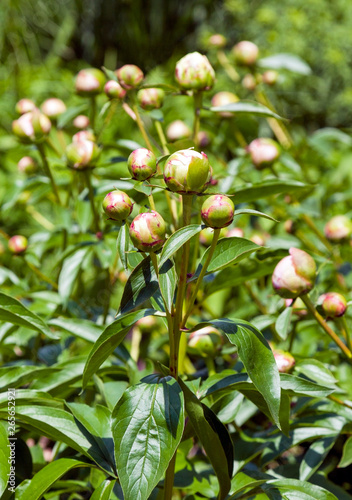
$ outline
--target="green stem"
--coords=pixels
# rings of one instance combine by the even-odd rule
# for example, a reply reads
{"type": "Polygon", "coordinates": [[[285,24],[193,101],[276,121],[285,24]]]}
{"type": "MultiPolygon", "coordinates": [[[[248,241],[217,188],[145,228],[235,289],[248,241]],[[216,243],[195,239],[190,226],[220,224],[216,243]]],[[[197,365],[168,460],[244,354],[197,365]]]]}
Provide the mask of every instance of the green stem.
{"type": "Polygon", "coordinates": [[[110,107],[108,113],[107,113],[103,123],[98,134],[97,140],[98,142],[100,138],[107,125],[109,124],[113,117],[116,111],[117,103],[118,105],[118,101],[117,99],[113,99],[110,103],[110,107]]]}
{"type": "Polygon", "coordinates": [[[58,285],[48,277],[41,272],[35,265],[25,259],[25,261],[29,268],[41,279],[49,284],[56,290],[58,290],[58,285]]]}
{"type": "MultiPolygon", "coordinates": [[[[164,299],[164,297],[162,297],[164,304],[167,319],[169,334],[170,342],[172,338],[173,326],[172,321],[172,317],[171,315],[173,311],[169,312],[167,305],[164,299]]],[[[157,257],[155,253],[151,251],[150,255],[151,259],[158,280],[159,282],[159,270],[157,257]]]]}
{"type": "Polygon", "coordinates": [[[170,154],[170,152],[168,148],[166,138],[164,134],[163,129],[160,122],[157,120],[154,121],[154,122],[162,147],[164,154],[170,154]]]}
{"type": "Polygon", "coordinates": [[[111,292],[112,292],[111,288],[112,286],[110,280],[110,275],[109,268],[107,268],[106,273],[107,273],[106,280],[106,284],[107,296],[104,304],[103,311],[103,325],[107,324],[106,323],[107,317],[109,313],[110,306],[111,292]]]}
{"type": "Polygon", "coordinates": [[[94,193],[91,181],[91,176],[90,178],[91,173],[89,169],[88,169],[84,171],[85,178],[88,190],[90,203],[93,215],[95,232],[97,232],[96,233],[100,231],[99,224],[99,217],[95,206],[94,197],[94,193]]]}
{"type": "Polygon", "coordinates": [[[136,119],[138,127],[142,135],[146,145],[149,150],[153,151],[152,145],[145,129],[143,122],[139,113],[138,108],[136,104],[133,104],[132,108],[136,116],[136,119]]]}
{"type": "Polygon", "coordinates": [[[301,298],[307,307],[318,323],[336,344],[346,356],[350,361],[352,358],[352,353],[350,349],[345,345],[337,335],[326,322],[320,314],[318,313],[310,299],[307,295],[301,296],[301,298]]]}
{"type": "Polygon", "coordinates": [[[200,127],[200,113],[202,106],[202,101],[203,95],[202,91],[194,91],[193,95],[194,103],[194,114],[193,135],[193,140],[198,146],[198,135],[200,127]]]}
{"type": "Polygon", "coordinates": [[[331,244],[330,243],[321,232],[317,227],[312,219],[306,214],[302,214],[302,218],[308,226],[316,235],[319,239],[324,245],[331,254],[334,255],[334,250],[331,244]]]}
{"type": "Polygon", "coordinates": [[[152,194],[151,194],[149,195],[148,196],[148,201],[151,208],[151,209],[155,211],[156,209],[154,199],[152,194]]]}
{"type": "MultiPolygon", "coordinates": [[[[290,148],[293,144],[293,141],[287,129],[283,123],[279,121],[275,118],[267,118],[267,122],[277,138],[281,145],[286,148],[290,148]]],[[[273,111],[276,112],[274,107],[266,95],[263,91],[256,91],[256,97],[259,102],[267,107],[273,111]]]]}
{"type": "Polygon", "coordinates": [[[90,100],[91,104],[90,117],[91,127],[93,130],[94,132],[95,128],[95,122],[97,107],[96,100],[96,96],[92,96],[90,100]]]}
{"type": "Polygon", "coordinates": [[[341,316],[343,317],[338,318],[338,321],[341,329],[345,337],[347,342],[348,347],[352,352],[352,341],[350,331],[348,326],[347,321],[345,316],[341,316]]]}
{"type": "Polygon", "coordinates": [[[50,168],[49,164],[47,160],[44,148],[42,143],[37,144],[37,146],[42,161],[44,170],[50,181],[52,188],[53,191],[57,200],[58,204],[61,205],[61,202],[58,189],[51,171],[50,168]]]}
{"type": "Polygon", "coordinates": [[[233,66],[229,61],[224,51],[222,50],[218,50],[217,53],[217,58],[220,64],[223,68],[231,80],[237,83],[239,81],[240,77],[239,75],[233,66]]]}
{"type": "Polygon", "coordinates": [[[176,459],[176,452],[175,452],[169,464],[165,475],[164,492],[164,500],[171,500],[172,498],[173,489],[174,481],[174,474],[176,459]]]}

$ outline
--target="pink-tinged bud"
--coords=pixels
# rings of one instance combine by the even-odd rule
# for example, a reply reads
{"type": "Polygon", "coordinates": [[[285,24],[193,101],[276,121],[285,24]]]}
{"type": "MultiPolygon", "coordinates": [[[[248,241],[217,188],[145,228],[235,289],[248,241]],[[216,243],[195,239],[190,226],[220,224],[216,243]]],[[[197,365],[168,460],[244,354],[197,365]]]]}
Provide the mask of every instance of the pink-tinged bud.
{"type": "Polygon", "coordinates": [[[241,41],[232,48],[235,58],[236,62],[241,65],[247,66],[251,66],[255,64],[257,60],[259,54],[259,50],[257,46],[253,43],[249,41],[241,41]]]}
{"type": "Polygon", "coordinates": [[[343,215],[337,215],[330,219],[326,224],[324,230],[325,235],[329,240],[334,241],[340,241],[350,237],[352,233],[352,222],[347,216],[343,215]]]}
{"type": "Polygon", "coordinates": [[[118,79],[120,84],[124,89],[128,90],[133,89],[139,87],[142,82],[144,78],[144,74],[142,70],[138,66],[131,64],[127,64],[115,71],[115,73],[118,79]]]}
{"type": "Polygon", "coordinates": [[[216,329],[210,326],[203,328],[191,333],[188,340],[188,351],[192,354],[197,355],[203,357],[215,357],[221,348],[223,339],[221,333],[216,329]]]}
{"type": "Polygon", "coordinates": [[[301,317],[307,316],[308,312],[305,305],[303,301],[299,297],[295,299],[286,299],[285,298],[285,303],[286,307],[292,307],[293,313],[298,316],[301,317]],[[293,305],[291,305],[293,301],[294,300],[294,301],[293,305]]]}
{"type": "MultiPolygon", "coordinates": [[[[235,103],[239,101],[239,99],[236,95],[231,92],[223,91],[221,91],[214,95],[211,101],[211,105],[214,107],[223,106],[230,104],[235,103]]],[[[233,112],[224,111],[222,112],[218,112],[219,116],[223,117],[224,118],[230,118],[233,116],[233,112]]]]}
{"type": "Polygon", "coordinates": [[[152,211],[148,213],[142,213],[135,217],[131,224],[129,232],[132,241],[135,247],[140,250],[146,252],[154,252],[160,249],[163,245],[165,241],[165,237],[166,227],[165,222],[161,215],[155,211],[152,211]]]}
{"type": "Polygon", "coordinates": [[[289,353],[281,350],[273,350],[273,354],[278,368],[279,373],[287,373],[291,371],[295,364],[295,360],[293,356],[289,353]]]}
{"type": "Polygon", "coordinates": [[[93,132],[94,131],[88,130],[83,130],[79,132],[78,132],[72,136],[72,142],[78,142],[87,140],[89,141],[96,142],[96,137],[93,132]]]}
{"type": "Polygon", "coordinates": [[[149,110],[158,109],[162,107],[164,100],[165,94],[163,90],[159,88],[148,88],[146,89],[142,89],[138,91],[137,98],[138,102],[142,109],[149,110]]]}
{"type": "Polygon", "coordinates": [[[79,115],[73,120],[73,124],[75,128],[80,129],[84,129],[88,127],[90,123],[90,121],[88,117],[84,115],[79,115]]]}
{"type": "Polygon", "coordinates": [[[74,142],[68,145],[66,149],[66,155],[67,163],[69,167],[77,170],[83,170],[94,167],[99,156],[101,151],[99,147],[93,142],[88,140],[84,140],[82,141],[74,142]]]}
{"type": "Polygon", "coordinates": [[[21,235],[16,235],[12,237],[11,237],[8,242],[8,247],[11,252],[16,255],[24,253],[26,251],[28,244],[27,238],[21,235]]]}
{"type": "Polygon", "coordinates": [[[284,227],[285,231],[289,234],[294,234],[296,230],[296,224],[293,220],[289,219],[287,219],[284,223],[284,227]]]}
{"type": "Polygon", "coordinates": [[[111,80],[106,83],[104,87],[104,91],[108,98],[111,99],[121,99],[121,100],[125,97],[126,93],[126,91],[118,82],[114,80],[111,80]]]}
{"type": "Polygon", "coordinates": [[[195,90],[199,91],[210,90],[213,86],[215,82],[215,72],[206,56],[197,52],[193,52],[185,56],[177,62],[175,72],[175,78],[182,89],[189,90],[195,90]]]}
{"type": "Polygon", "coordinates": [[[103,90],[105,81],[105,77],[103,72],[98,69],[94,68],[82,69],[77,75],[75,82],[75,88],[77,93],[82,96],[94,96],[100,94],[103,90]]]}
{"type": "Polygon", "coordinates": [[[259,246],[265,246],[268,235],[263,233],[253,233],[250,239],[253,242],[259,246]]]}
{"type": "Polygon", "coordinates": [[[132,152],[129,156],[127,164],[130,173],[133,179],[141,181],[148,179],[156,173],[157,166],[156,163],[156,158],[153,152],[145,148],[138,148],[132,152]]]}
{"type": "Polygon", "coordinates": [[[214,228],[222,228],[230,225],[233,220],[234,214],[234,205],[231,199],[224,195],[213,195],[206,199],[202,205],[201,214],[202,221],[208,226],[214,228]]]}
{"type": "Polygon", "coordinates": [[[319,296],[317,306],[318,311],[322,313],[322,315],[328,318],[334,318],[343,316],[345,314],[347,307],[347,302],[345,298],[341,294],[334,292],[330,292],[319,296]]]}
{"type": "Polygon", "coordinates": [[[211,36],[210,36],[208,40],[208,44],[209,48],[215,48],[220,49],[225,47],[227,42],[226,38],[223,35],[219,34],[215,34],[211,36]]]}
{"type": "Polygon", "coordinates": [[[140,329],[141,333],[142,333],[146,334],[151,332],[157,324],[155,317],[151,316],[146,316],[137,321],[135,325],[140,329]]]}
{"type": "Polygon", "coordinates": [[[276,84],[278,80],[279,76],[278,72],[274,70],[266,70],[262,75],[262,82],[267,85],[272,86],[276,84]]]}
{"type": "Polygon", "coordinates": [[[256,90],[255,89],[257,85],[257,82],[255,78],[252,74],[248,73],[249,74],[246,74],[242,80],[242,86],[246,89],[250,91],[256,90]]]}
{"type": "Polygon", "coordinates": [[[272,283],[275,290],[278,294],[284,298],[294,298],[305,295],[314,287],[316,275],[316,264],[312,257],[304,251],[296,248],[290,248],[289,251],[290,255],[280,260],[274,270],[272,277],[272,283]]]}
{"type": "Polygon", "coordinates": [[[49,98],[41,105],[41,109],[44,114],[50,118],[54,120],[56,120],[59,116],[65,112],[67,108],[66,107],[65,103],[60,99],[56,98],[49,98]]]}
{"type": "Polygon", "coordinates": [[[21,115],[35,110],[36,108],[35,104],[32,100],[25,98],[17,102],[16,106],[15,108],[17,113],[21,115]]]}
{"type": "Polygon", "coordinates": [[[37,168],[38,164],[37,164],[36,160],[29,156],[24,156],[26,157],[21,158],[17,165],[19,171],[29,175],[35,172],[37,168]]]}
{"type": "Polygon", "coordinates": [[[198,144],[200,148],[205,148],[210,144],[211,140],[211,138],[209,134],[205,131],[199,131],[197,137],[197,144],[198,144]]]}
{"type": "Polygon", "coordinates": [[[226,236],[229,237],[237,237],[242,238],[244,237],[244,233],[243,229],[238,227],[233,227],[235,228],[232,228],[228,231],[226,236]]]}
{"type": "Polygon", "coordinates": [[[253,164],[259,169],[272,164],[277,160],[280,154],[280,149],[278,145],[274,140],[267,138],[259,138],[254,140],[248,145],[247,150],[251,157],[253,164]]]}
{"type": "Polygon", "coordinates": [[[118,221],[122,221],[126,220],[131,213],[133,209],[133,204],[130,198],[127,194],[122,191],[118,190],[114,190],[106,195],[103,201],[103,209],[110,219],[118,221]]]}
{"type": "MultiPolygon", "coordinates": [[[[206,228],[202,230],[199,234],[199,240],[202,245],[206,247],[210,246],[212,242],[214,234],[214,229],[210,227],[206,227],[206,228]]],[[[227,237],[228,232],[226,228],[222,228],[220,232],[220,238],[227,237]]]]}
{"type": "Polygon", "coordinates": [[[180,120],[176,120],[169,124],[169,125],[166,130],[166,135],[169,142],[173,142],[175,141],[189,138],[192,134],[192,130],[190,129],[186,123],[180,120]]]}
{"type": "Polygon", "coordinates": [[[36,109],[34,111],[26,113],[20,116],[17,120],[13,121],[12,125],[12,129],[14,133],[21,141],[26,142],[40,142],[46,138],[50,131],[51,127],[51,123],[48,117],[36,109]]]}
{"type": "Polygon", "coordinates": [[[167,186],[171,191],[179,193],[200,193],[204,191],[211,178],[211,169],[207,155],[190,149],[178,151],[171,155],[165,165],[164,170],[164,180],[167,186]]]}

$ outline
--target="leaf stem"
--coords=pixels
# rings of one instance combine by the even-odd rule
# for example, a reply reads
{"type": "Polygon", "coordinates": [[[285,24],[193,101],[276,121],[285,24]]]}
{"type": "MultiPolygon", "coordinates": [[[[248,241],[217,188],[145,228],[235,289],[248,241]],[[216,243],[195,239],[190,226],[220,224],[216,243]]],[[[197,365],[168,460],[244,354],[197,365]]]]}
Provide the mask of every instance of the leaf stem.
{"type": "Polygon", "coordinates": [[[170,152],[168,148],[166,138],[162,128],[161,123],[157,120],[155,120],[154,123],[156,129],[161,143],[164,154],[170,154],[170,152]]]}
{"type": "Polygon", "coordinates": [[[153,148],[147,133],[140,115],[136,104],[133,104],[132,108],[135,114],[138,127],[142,135],[146,145],[149,150],[153,151],[153,148]]]}
{"type": "Polygon", "coordinates": [[[194,141],[197,146],[198,144],[198,135],[200,127],[200,113],[202,106],[202,101],[203,95],[202,91],[194,91],[193,95],[194,103],[194,114],[193,135],[193,141],[194,141]]]}
{"type": "Polygon", "coordinates": [[[97,232],[96,233],[100,231],[99,226],[99,217],[95,206],[94,197],[94,193],[91,181],[91,173],[88,169],[84,171],[85,178],[88,190],[90,203],[93,215],[95,232],[97,232]]]}
{"type": "Polygon", "coordinates": [[[57,200],[58,204],[61,205],[61,202],[58,189],[51,171],[50,168],[49,164],[47,160],[44,148],[42,143],[38,143],[37,146],[43,165],[44,170],[50,181],[52,188],[53,191],[57,200]]]}

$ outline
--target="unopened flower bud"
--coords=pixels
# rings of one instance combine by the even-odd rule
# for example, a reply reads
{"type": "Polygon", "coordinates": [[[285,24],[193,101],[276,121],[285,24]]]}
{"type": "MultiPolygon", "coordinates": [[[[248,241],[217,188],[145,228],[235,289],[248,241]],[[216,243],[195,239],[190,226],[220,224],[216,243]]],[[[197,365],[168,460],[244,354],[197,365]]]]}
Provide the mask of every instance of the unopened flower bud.
{"type": "Polygon", "coordinates": [[[178,151],[171,155],[165,165],[164,170],[164,179],[167,186],[171,191],[181,193],[202,193],[206,188],[211,176],[211,170],[207,155],[190,149],[178,151]]]}
{"type": "Polygon", "coordinates": [[[234,213],[234,205],[231,199],[224,195],[213,195],[206,199],[202,205],[201,214],[202,221],[208,226],[214,228],[222,228],[228,226],[233,221],[234,213]]]}
{"type": "Polygon", "coordinates": [[[162,107],[164,100],[165,94],[163,90],[159,88],[148,88],[146,89],[142,89],[138,91],[137,98],[138,102],[142,109],[149,110],[158,109],[162,107]]]}
{"type": "Polygon", "coordinates": [[[87,140],[89,141],[96,142],[96,137],[93,132],[94,131],[88,130],[83,130],[79,132],[78,132],[72,136],[72,142],[78,142],[87,140]]]}
{"type": "Polygon", "coordinates": [[[59,116],[65,112],[67,108],[66,107],[65,103],[60,99],[56,98],[49,98],[41,105],[41,109],[44,114],[53,120],[56,120],[59,116]]]}
{"type": "Polygon", "coordinates": [[[211,35],[208,40],[208,46],[211,48],[215,48],[220,49],[225,47],[227,42],[226,38],[223,35],[219,34],[213,34],[215,35],[211,35]]]}
{"type": "Polygon", "coordinates": [[[89,68],[79,71],[76,77],[75,84],[76,91],[79,95],[84,96],[94,96],[100,94],[103,90],[105,79],[104,73],[100,70],[95,68],[89,68]]]}
{"type": "Polygon", "coordinates": [[[347,302],[345,298],[341,294],[334,292],[330,292],[319,296],[317,306],[318,311],[322,313],[324,317],[331,318],[340,317],[344,315],[346,311],[347,307],[347,302]]]}
{"type": "Polygon", "coordinates": [[[101,152],[98,146],[92,141],[86,140],[75,142],[68,145],[66,149],[66,155],[68,166],[74,169],[79,170],[83,170],[87,168],[93,168],[101,152]]]}
{"type": "Polygon", "coordinates": [[[113,80],[109,80],[105,85],[104,87],[104,91],[108,98],[111,99],[122,99],[126,96],[126,91],[117,81],[113,80]]]}
{"type": "Polygon", "coordinates": [[[148,213],[142,213],[135,217],[131,224],[129,232],[132,241],[135,247],[140,250],[146,252],[154,252],[160,249],[163,245],[165,241],[165,237],[166,227],[165,222],[161,215],[155,211],[152,211],[148,213]]]}
{"type": "Polygon", "coordinates": [[[257,82],[255,78],[252,74],[249,73],[245,75],[242,80],[242,86],[246,89],[250,91],[256,90],[255,89],[257,85],[257,82]]]}
{"type": "Polygon", "coordinates": [[[296,316],[303,317],[307,315],[308,313],[307,309],[304,303],[301,298],[298,297],[295,299],[285,299],[285,303],[286,307],[292,307],[293,312],[296,316]],[[294,301],[293,305],[291,305],[293,301],[294,300],[294,301]]]}
{"type": "Polygon", "coordinates": [[[35,110],[36,108],[35,104],[32,100],[25,98],[17,102],[16,106],[15,108],[17,113],[21,115],[35,110]]]}
{"type": "Polygon", "coordinates": [[[175,78],[182,89],[189,90],[195,90],[202,91],[211,89],[215,82],[215,72],[206,56],[197,52],[193,52],[185,56],[177,62],[175,72],[175,78]]]}
{"type": "Polygon", "coordinates": [[[276,293],[285,298],[293,298],[307,294],[314,286],[316,274],[316,264],[312,257],[304,251],[296,248],[290,248],[289,251],[290,255],[281,259],[275,268],[272,277],[272,283],[276,293]]]}
{"type": "Polygon", "coordinates": [[[167,128],[166,130],[166,134],[168,141],[173,142],[175,141],[189,138],[192,134],[192,130],[190,129],[186,123],[181,120],[176,120],[172,122],[171,122],[167,128]]]}
{"type": "Polygon", "coordinates": [[[26,251],[28,244],[27,238],[21,235],[16,235],[12,237],[11,237],[8,242],[8,247],[11,252],[16,255],[24,253],[26,251]]]}
{"type": "Polygon", "coordinates": [[[284,223],[284,227],[285,231],[289,234],[294,234],[296,230],[296,223],[291,219],[287,219],[284,223]]]}
{"type": "Polygon", "coordinates": [[[127,164],[130,173],[133,179],[135,179],[139,181],[143,181],[149,178],[155,174],[157,167],[156,162],[156,158],[153,152],[145,148],[138,148],[132,152],[129,156],[127,164]]]}
{"type": "Polygon", "coordinates": [[[127,64],[115,71],[120,84],[123,88],[127,90],[139,87],[142,82],[144,78],[143,72],[138,66],[131,64],[127,64]]]}
{"type": "Polygon", "coordinates": [[[19,171],[29,175],[35,172],[37,168],[37,164],[36,160],[29,156],[26,156],[21,158],[17,165],[19,171]]]}
{"type": "Polygon", "coordinates": [[[197,135],[197,143],[200,148],[205,148],[210,144],[211,140],[211,138],[209,134],[205,131],[199,131],[197,135]]]}
{"type": "Polygon", "coordinates": [[[126,220],[131,213],[133,209],[133,204],[130,198],[127,194],[122,191],[118,190],[114,190],[106,195],[103,201],[103,209],[110,219],[118,221],[122,221],[126,220]]]}
{"type": "Polygon", "coordinates": [[[233,227],[235,228],[232,228],[228,231],[226,236],[229,237],[237,237],[242,238],[244,237],[244,233],[243,229],[238,227],[233,227]]]}
{"type": "Polygon", "coordinates": [[[241,65],[247,66],[251,66],[255,64],[257,60],[259,52],[258,47],[253,43],[249,41],[241,41],[233,47],[233,51],[235,58],[236,62],[241,65]]]}
{"type": "Polygon", "coordinates": [[[73,124],[75,128],[80,129],[84,129],[88,127],[90,123],[90,121],[88,117],[84,115],[79,115],[73,120],[73,124]]]}
{"type": "Polygon", "coordinates": [[[329,240],[334,241],[340,241],[350,237],[352,233],[352,224],[351,219],[344,215],[338,215],[331,218],[326,224],[324,230],[325,235],[329,240]]]}
{"type": "Polygon", "coordinates": [[[253,164],[259,169],[272,164],[277,160],[280,154],[280,150],[278,144],[274,140],[267,138],[259,138],[254,140],[247,146],[247,150],[251,157],[253,164]]]}
{"type": "Polygon", "coordinates": [[[49,134],[51,127],[51,123],[48,117],[42,113],[38,110],[34,110],[34,111],[26,113],[20,116],[17,120],[13,121],[12,125],[12,129],[14,133],[18,138],[24,142],[39,142],[45,139],[45,137],[49,134]]]}
{"type": "Polygon", "coordinates": [[[272,86],[276,84],[278,80],[279,75],[277,71],[273,70],[266,70],[262,75],[262,82],[267,85],[272,86]]]}
{"type": "Polygon", "coordinates": [[[273,350],[273,354],[278,368],[279,373],[288,373],[293,368],[295,364],[295,360],[293,356],[289,353],[282,350],[273,350]]]}
{"type": "Polygon", "coordinates": [[[251,241],[259,246],[265,246],[268,235],[264,233],[263,233],[256,232],[251,235],[250,240],[251,241]]]}
{"type": "Polygon", "coordinates": [[[219,351],[221,347],[222,343],[222,336],[220,332],[213,327],[209,326],[210,327],[205,327],[191,333],[188,340],[188,349],[190,353],[203,357],[215,357],[219,351]]]}
{"type": "MultiPolygon", "coordinates": [[[[214,107],[223,106],[233,103],[235,103],[239,101],[239,99],[236,95],[231,92],[225,91],[221,91],[214,95],[211,101],[211,105],[214,107]]],[[[223,112],[218,112],[219,116],[221,116],[225,118],[230,118],[233,116],[233,112],[225,111],[221,111],[223,112]]]]}

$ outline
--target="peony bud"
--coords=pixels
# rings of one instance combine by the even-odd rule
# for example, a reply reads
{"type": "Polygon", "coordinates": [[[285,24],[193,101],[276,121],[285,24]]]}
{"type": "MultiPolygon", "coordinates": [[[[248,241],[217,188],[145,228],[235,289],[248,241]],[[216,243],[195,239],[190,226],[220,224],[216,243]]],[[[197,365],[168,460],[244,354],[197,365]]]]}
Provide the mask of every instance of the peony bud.
{"type": "Polygon", "coordinates": [[[226,38],[223,35],[219,34],[215,34],[211,36],[210,36],[208,40],[208,44],[209,48],[215,48],[220,49],[225,47],[227,42],[226,38]]]}
{"type": "Polygon", "coordinates": [[[159,88],[148,88],[146,89],[142,89],[138,91],[137,98],[138,102],[142,109],[147,110],[158,109],[162,107],[164,100],[165,94],[163,90],[159,88]]]}
{"type": "Polygon", "coordinates": [[[203,357],[215,357],[220,349],[222,344],[222,336],[220,332],[216,329],[210,326],[209,327],[205,327],[191,333],[188,340],[188,346],[190,353],[203,357]]]}
{"type": "Polygon", "coordinates": [[[293,298],[307,294],[314,286],[316,274],[316,265],[312,257],[304,251],[296,248],[290,248],[289,251],[290,255],[281,259],[275,268],[272,277],[272,283],[276,293],[285,298],[293,298]]]}
{"type": "Polygon", "coordinates": [[[300,317],[305,317],[308,313],[308,312],[305,305],[303,301],[299,297],[295,299],[286,299],[285,298],[285,303],[286,307],[292,307],[292,312],[296,315],[300,317]],[[294,301],[293,305],[291,305],[293,301],[294,300],[294,301]]]}
{"type": "Polygon", "coordinates": [[[104,73],[98,69],[94,68],[87,68],[89,69],[84,69],[79,72],[76,77],[75,84],[76,91],[79,95],[84,96],[94,96],[100,94],[103,90],[105,79],[104,73]]]}
{"type": "Polygon", "coordinates": [[[288,373],[292,369],[295,364],[295,360],[293,356],[289,353],[282,350],[273,350],[273,354],[278,368],[279,373],[288,373]]]}
{"type": "Polygon", "coordinates": [[[177,62],[175,72],[175,77],[179,85],[186,90],[195,90],[199,91],[210,90],[213,86],[215,82],[215,72],[206,56],[197,52],[193,52],[185,56],[177,62]]]}
{"type": "Polygon", "coordinates": [[[277,160],[280,154],[280,150],[278,144],[274,140],[267,138],[259,138],[254,140],[247,146],[247,150],[251,157],[253,164],[259,169],[272,164],[277,160]]]}
{"type": "Polygon", "coordinates": [[[279,75],[277,71],[273,70],[266,70],[262,75],[262,82],[267,85],[271,86],[276,84],[278,80],[279,75]]]}
{"type": "Polygon", "coordinates": [[[11,252],[16,255],[24,253],[26,251],[28,244],[27,238],[21,235],[16,235],[12,237],[11,237],[8,242],[8,247],[11,252]]]}
{"type": "Polygon", "coordinates": [[[326,224],[324,230],[325,236],[330,240],[334,241],[338,241],[343,240],[351,236],[352,232],[352,222],[347,216],[343,215],[337,215],[330,219],[326,224]]]}
{"type": "Polygon", "coordinates": [[[44,114],[53,120],[56,120],[61,114],[65,112],[67,108],[66,107],[65,103],[60,99],[56,98],[49,98],[41,105],[41,109],[44,114]]]}
{"type": "Polygon", "coordinates": [[[132,241],[135,247],[144,252],[154,252],[160,249],[163,245],[165,241],[165,237],[166,227],[165,222],[161,215],[155,211],[152,211],[148,213],[142,213],[135,217],[131,224],[129,232],[132,241]]]}
{"type": "Polygon", "coordinates": [[[72,142],[78,142],[87,140],[89,141],[96,142],[96,137],[93,132],[94,131],[88,130],[85,130],[78,132],[72,136],[72,142]]]}
{"type": "Polygon", "coordinates": [[[118,190],[114,190],[106,195],[103,201],[103,209],[110,219],[118,221],[122,221],[126,220],[131,213],[133,209],[133,204],[130,198],[127,194],[122,191],[118,190]]]}
{"type": "Polygon", "coordinates": [[[207,155],[190,149],[178,151],[171,155],[165,165],[164,170],[164,179],[167,186],[173,192],[194,194],[204,192],[211,177],[211,171],[207,155]]]}
{"type": "Polygon", "coordinates": [[[237,237],[242,238],[244,237],[244,233],[243,229],[238,227],[233,227],[235,228],[232,228],[228,231],[226,236],[229,237],[237,237]]]}
{"type": "Polygon", "coordinates": [[[51,123],[48,117],[40,112],[39,110],[34,110],[34,111],[26,113],[20,116],[17,120],[13,121],[12,125],[12,129],[14,133],[18,138],[24,142],[39,142],[45,139],[50,131],[51,127],[51,123]]]}
{"type": "Polygon", "coordinates": [[[75,128],[80,129],[84,129],[88,127],[90,123],[90,121],[88,117],[84,115],[79,115],[73,120],[73,124],[75,128]]]}
{"type": "Polygon", "coordinates": [[[126,91],[118,82],[114,80],[111,80],[106,83],[104,87],[104,91],[108,98],[111,99],[117,98],[118,99],[122,99],[126,96],[126,91]]]}
{"type": "MultiPolygon", "coordinates": [[[[239,102],[239,98],[234,94],[232,92],[222,91],[214,95],[211,101],[211,105],[214,107],[223,106],[233,103],[239,102]]],[[[221,112],[218,112],[219,116],[221,116],[225,118],[230,118],[233,116],[233,112],[225,111],[221,112]]]]}
{"type": "Polygon", "coordinates": [[[132,152],[129,156],[127,164],[130,173],[133,179],[141,181],[148,179],[156,173],[157,166],[156,165],[156,158],[153,152],[145,148],[138,148],[132,152]]]}
{"type": "Polygon", "coordinates": [[[209,134],[205,131],[199,131],[197,135],[197,144],[198,144],[200,148],[205,148],[210,144],[211,140],[211,138],[209,134]]]}
{"type": "Polygon", "coordinates": [[[257,82],[255,78],[252,74],[248,73],[249,74],[246,74],[242,80],[242,86],[246,89],[250,91],[256,90],[255,89],[257,85],[257,82]]]}
{"type": "Polygon", "coordinates": [[[144,75],[142,71],[138,66],[131,64],[127,64],[115,71],[120,84],[123,88],[127,90],[131,89],[136,88],[140,85],[144,78],[144,75]]]}
{"type": "Polygon", "coordinates": [[[21,158],[17,165],[19,171],[29,175],[35,172],[37,168],[37,164],[36,160],[29,156],[26,156],[21,158]]]}
{"type": "Polygon", "coordinates": [[[268,235],[263,233],[256,232],[251,235],[250,240],[259,246],[265,246],[268,235]]]}
{"type": "Polygon", "coordinates": [[[166,130],[166,134],[167,138],[170,142],[174,142],[175,141],[189,138],[192,134],[192,130],[182,121],[180,120],[176,120],[169,124],[169,125],[166,130]]]}
{"type": "Polygon", "coordinates": [[[201,217],[203,222],[208,226],[214,228],[222,228],[228,226],[233,221],[234,213],[234,205],[231,199],[224,195],[213,195],[206,199],[202,206],[201,213],[201,217]]]}
{"type": "Polygon", "coordinates": [[[32,100],[25,98],[17,102],[16,106],[15,108],[17,113],[21,115],[35,110],[36,108],[35,104],[32,100]]]}
{"type": "Polygon", "coordinates": [[[241,41],[232,48],[235,58],[236,62],[241,65],[247,66],[251,66],[255,64],[258,58],[259,50],[257,46],[253,43],[249,41],[241,41]]]}
{"type": "Polygon", "coordinates": [[[78,170],[84,170],[87,168],[93,168],[101,152],[98,146],[92,141],[86,140],[82,140],[69,144],[66,149],[66,156],[67,162],[69,167],[78,170]]]}
{"type": "Polygon", "coordinates": [[[321,312],[325,317],[330,318],[340,317],[344,315],[346,311],[347,307],[347,302],[345,298],[340,294],[335,292],[331,292],[321,295],[318,299],[317,308],[319,312],[321,312]]]}

